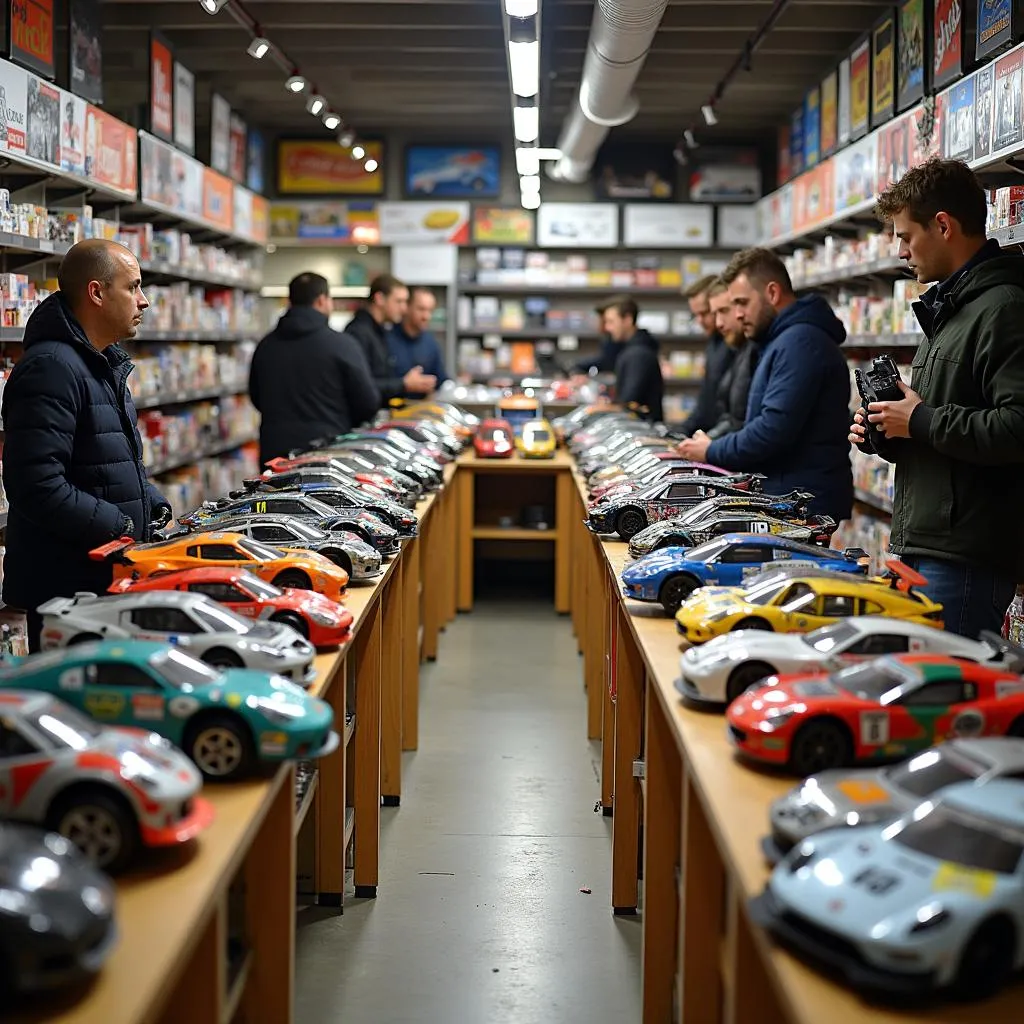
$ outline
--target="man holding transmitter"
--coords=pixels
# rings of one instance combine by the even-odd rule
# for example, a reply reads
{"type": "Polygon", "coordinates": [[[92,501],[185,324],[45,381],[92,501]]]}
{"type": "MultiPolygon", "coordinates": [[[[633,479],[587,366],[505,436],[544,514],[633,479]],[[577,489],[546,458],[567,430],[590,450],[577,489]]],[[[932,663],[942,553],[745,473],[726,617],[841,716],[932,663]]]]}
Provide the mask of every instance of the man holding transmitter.
{"type": "Polygon", "coordinates": [[[9,503],[2,599],[10,606],[26,610],[30,651],[39,651],[42,618],[35,609],[53,597],[71,597],[80,590],[103,594],[113,578],[109,563],[91,561],[89,551],[124,535],[144,542],[171,520],[171,506],[146,476],[135,407],[126,384],[133,364],[118,343],[135,337],[149,303],[142,290],[139,264],[130,250],[112,241],[95,239],[77,243],[65,255],[58,270],[59,291],[41,302],[25,327],[24,350],[4,389],[2,413],[4,425],[3,480],[9,503]]]}
{"type": "MultiPolygon", "coordinates": [[[[975,638],[983,630],[999,631],[1017,582],[1024,579],[1024,545],[1017,525],[1024,496],[1024,255],[1002,251],[996,240],[986,240],[986,196],[974,173],[960,161],[932,160],[911,170],[878,196],[877,213],[883,221],[892,222],[901,257],[920,282],[937,282],[913,306],[925,336],[913,359],[911,386],[901,385],[903,399],[870,404],[867,417],[885,436],[873,446],[881,457],[895,464],[895,487],[890,548],[929,581],[922,590],[944,607],[945,628],[975,638]]],[[[864,414],[858,410],[849,438],[855,444],[865,443],[864,414]]]]}

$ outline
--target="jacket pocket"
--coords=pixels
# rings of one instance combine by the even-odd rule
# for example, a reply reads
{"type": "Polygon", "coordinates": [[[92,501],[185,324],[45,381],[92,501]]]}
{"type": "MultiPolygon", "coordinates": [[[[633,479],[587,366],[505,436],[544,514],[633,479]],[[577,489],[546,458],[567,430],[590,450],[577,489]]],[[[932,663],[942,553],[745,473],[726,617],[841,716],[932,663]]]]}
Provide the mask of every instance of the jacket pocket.
{"type": "Polygon", "coordinates": [[[903,514],[905,518],[906,542],[913,545],[918,538],[948,536],[952,528],[956,503],[951,462],[924,445],[918,444],[912,460],[903,466],[897,465],[903,499],[903,514]]]}

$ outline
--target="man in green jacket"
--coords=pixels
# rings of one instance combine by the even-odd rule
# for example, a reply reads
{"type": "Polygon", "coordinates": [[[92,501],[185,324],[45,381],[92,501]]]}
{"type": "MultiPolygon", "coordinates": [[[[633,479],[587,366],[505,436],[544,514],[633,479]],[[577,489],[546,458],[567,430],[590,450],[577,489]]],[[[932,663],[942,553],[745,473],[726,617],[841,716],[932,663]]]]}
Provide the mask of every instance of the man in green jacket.
{"type": "MultiPolygon", "coordinates": [[[[921,283],[936,282],[913,307],[925,336],[913,359],[911,386],[902,385],[902,400],[870,404],[867,418],[885,434],[875,445],[878,454],[896,466],[891,548],[928,580],[927,595],[945,605],[945,628],[973,638],[986,629],[998,631],[1017,582],[1024,579],[1024,539],[1020,527],[1024,498],[1024,257],[986,239],[986,195],[972,171],[962,162],[933,160],[913,169],[879,196],[878,217],[893,224],[900,256],[921,283]]],[[[850,441],[864,444],[863,413],[856,413],[850,441]]]]}

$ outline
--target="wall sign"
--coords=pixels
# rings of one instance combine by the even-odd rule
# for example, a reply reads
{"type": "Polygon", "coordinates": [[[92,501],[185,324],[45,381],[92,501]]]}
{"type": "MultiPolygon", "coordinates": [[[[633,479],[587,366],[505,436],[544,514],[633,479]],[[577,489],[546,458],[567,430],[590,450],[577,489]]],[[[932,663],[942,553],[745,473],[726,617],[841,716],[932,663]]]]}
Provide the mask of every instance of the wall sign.
{"type": "Polygon", "coordinates": [[[174,119],[174,144],[191,156],[195,151],[195,76],[183,65],[175,60],[174,65],[174,97],[173,101],[174,119]]]}
{"type": "Polygon", "coordinates": [[[383,143],[379,141],[364,141],[360,143],[365,155],[358,160],[353,157],[351,150],[341,147],[334,140],[312,139],[281,139],[277,145],[278,192],[283,195],[305,195],[342,194],[381,195],[384,189],[383,143]],[[378,163],[374,171],[367,171],[364,166],[370,158],[378,163]]]}
{"type": "MultiPolygon", "coordinates": [[[[537,229],[538,235],[537,243],[540,247],[563,248],[593,247],[598,248],[613,248],[618,245],[619,227],[618,207],[613,204],[591,203],[542,203],[538,213],[537,229]]],[[[652,207],[651,210],[659,215],[665,215],[665,207],[652,207]]]]}
{"type": "Polygon", "coordinates": [[[897,26],[897,80],[896,109],[900,111],[907,109],[923,97],[926,89],[926,68],[931,65],[926,60],[926,44],[929,38],[926,34],[925,9],[925,0],[903,0],[898,9],[897,26]]]}
{"type": "Polygon", "coordinates": [[[824,158],[832,154],[838,146],[838,71],[833,71],[823,79],[820,87],[821,101],[820,119],[821,123],[820,132],[820,156],[824,158]]]}
{"type": "Polygon", "coordinates": [[[86,116],[86,175],[99,183],[120,190],[133,193],[137,190],[138,172],[138,135],[135,129],[98,108],[89,104],[86,116]]]}
{"type": "Polygon", "coordinates": [[[360,244],[375,245],[380,244],[380,225],[377,204],[375,200],[351,200],[346,202],[317,202],[293,204],[274,203],[270,208],[270,236],[275,239],[283,239],[356,245],[360,244]]]}
{"type": "Polygon", "coordinates": [[[817,165],[821,156],[821,97],[820,90],[817,86],[808,92],[804,104],[804,166],[809,169],[817,165]]]}
{"type": "Polygon", "coordinates": [[[624,209],[623,245],[627,247],[704,248],[713,245],[713,229],[714,207],[710,205],[694,204],[673,204],[669,205],[627,204],[624,209]]]}
{"type": "Polygon", "coordinates": [[[229,120],[229,176],[238,183],[243,183],[246,179],[246,149],[248,129],[244,119],[236,112],[232,111],[229,120]]]}
{"type": "Polygon", "coordinates": [[[173,95],[174,86],[173,55],[169,44],[159,33],[151,30],[150,45],[150,93],[149,126],[152,133],[167,141],[171,141],[174,136],[173,95]]]}
{"type": "Polygon", "coordinates": [[[992,118],[994,99],[993,85],[994,81],[994,65],[990,64],[975,73],[975,159],[988,156],[991,150],[992,118]]]}
{"type": "Polygon", "coordinates": [[[781,186],[790,180],[793,176],[792,172],[790,142],[790,123],[781,125],[778,132],[777,184],[781,186]]]}
{"type": "Polygon", "coordinates": [[[210,164],[218,173],[227,174],[230,167],[230,106],[225,98],[214,92],[211,96],[211,149],[210,164]]]}
{"type": "Polygon", "coordinates": [[[472,241],[477,244],[508,245],[532,245],[534,240],[534,215],[533,211],[513,207],[505,208],[486,206],[477,206],[473,208],[472,221],[472,241]]]}
{"type": "Polygon", "coordinates": [[[22,69],[5,61],[0,61],[0,89],[3,93],[4,101],[0,106],[0,150],[17,155],[26,153],[27,104],[27,92],[28,74],[22,69]]]}
{"type": "Polygon", "coordinates": [[[932,87],[937,90],[961,76],[963,69],[962,0],[933,0],[933,64],[932,87]]]}
{"type": "Polygon", "coordinates": [[[496,198],[500,193],[500,174],[501,152],[498,146],[457,146],[409,145],[405,152],[405,168],[404,191],[409,197],[466,198],[496,198]]]}
{"type": "Polygon", "coordinates": [[[851,85],[850,62],[848,57],[840,62],[838,69],[838,146],[844,146],[850,141],[851,127],[851,85]]]}
{"type": "Polygon", "coordinates": [[[60,122],[60,89],[34,75],[28,75],[27,104],[26,155],[42,162],[55,166],[60,165],[59,148],[60,122]]]}
{"type": "Polygon", "coordinates": [[[264,192],[265,178],[264,168],[265,162],[265,153],[263,136],[258,130],[250,129],[248,134],[247,145],[247,159],[246,182],[248,188],[253,192],[260,193],[264,192]]]}
{"type": "Polygon", "coordinates": [[[887,15],[876,23],[872,31],[872,91],[871,124],[873,129],[893,117],[895,94],[895,53],[896,37],[895,22],[892,15],[887,15]]]}
{"type": "Polygon", "coordinates": [[[804,110],[802,105],[792,113],[790,120],[790,166],[791,174],[794,178],[801,174],[805,168],[804,157],[804,110]]]}
{"type": "Polygon", "coordinates": [[[65,91],[61,91],[61,104],[60,163],[62,170],[82,176],[85,174],[85,150],[86,104],[85,100],[65,91]]]}
{"type": "Polygon", "coordinates": [[[850,59],[850,139],[855,140],[866,134],[869,124],[871,85],[871,38],[866,38],[853,49],[850,59]]]}
{"type": "Polygon", "coordinates": [[[757,208],[752,204],[743,205],[721,205],[717,207],[717,230],[716,241],[718,246],[725,247],[744,248],[758,244],[757,208]]]}
{"type": "Polygon", "coordinates": [[[1021,0],[977,0],[977,18],[975,56],[979,61],[1007,47],[1019,32],[1019,24],[1021,0]]]}
{"type": "Polygon", "coordinates": [[[947,95],[947,107],[943,148],[943,156],[948,159],[971,161],[974,156],[975,129],[974,120],[974,76],[969,76],[953,84],[947,95]]]}
{"type": "Polygon", "coordinates": [[[102,75],[101,17],[99,0],[69,0],[69,84],[72,92],[93,103],[103,103],[102,75]]]}
{"type": "Polygon", "coordinates": [[[8,36],[8,51],[11,59],[49,79],[55,78],[53,6],[53,0],[8,0],[7,20],[8,36]]]}
{"type": "Polygon", "coordinates": [[[469,228],[470,210],[468,202],[453,201],[443,202],[383,202],[378,205],[381,244],[389,245],[408,243],[412,244],[438,242],[467,245],[470,237],[469,228]]]}
{"type": "Polygon", "coordinates": [[[993,152],[1017,146],[1022,142],[1022,51],[1018,49],[998,59],[995,64],[995,75],[994,88],[995,98],[991,148],[993,152]]]}

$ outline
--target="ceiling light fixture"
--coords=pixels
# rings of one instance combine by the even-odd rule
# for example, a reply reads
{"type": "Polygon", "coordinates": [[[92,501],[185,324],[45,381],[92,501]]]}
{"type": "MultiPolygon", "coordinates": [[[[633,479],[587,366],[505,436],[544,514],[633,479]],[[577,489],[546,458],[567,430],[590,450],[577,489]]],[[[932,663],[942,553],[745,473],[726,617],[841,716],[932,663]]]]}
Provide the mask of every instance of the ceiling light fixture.
{"type": "Polygon", "coordinates": [[[684,132],[684,140],[688,149],[692,150],[698,148],[699,144],[696,140],[695,135],[692,129],[686,129],[684,132]]]}
{"type": "Polygon", "coordinates": [[[521,196],[521,204],[524,209],[535,210],[539,208],[541,202],[539,193],[523,193],[521,196]]]}
{"type": "Polygon", "coordinates": [[[355,141],[355,134],[351,129],[347,128],[340,132],[337,138],[339,145],[345,148],[351,148],[355,141]]]}
{"type": "Polygon", "coordinates": [[[539,174],[540,162],[538,151],[535,147],[520,147],[516,149],[516,161],[517,173],[521,175],[534,175],[539,174]]]}
{"type": "Polygon", "coordinates": [[[329,130],[336,130],[342,122],[340,116],[332,112],[328,112],[323,117],[324,126],[329,130]]]}
{"type": "Polygon", "coordinates": [[[306,108],[309,113],[315,116],[319,116],[326,109],[327,105],[326,101],[324,97],[314,92],[309,97],[306,104],[306,108]]]}
{"type": "Polygon", "coordinates": [[[516,105],[513,109],[514,131],[515,137],[518,142],[528,143],[535,142],[539,135],[539,109],[535,106],[525,107],[516,105]]]}
{"type": "Polygon", "coordinates": [[[368,173],[373,173],[378,169],[379,165],[377,160],[373,158],[368,158],[364,164],[364,170],[368,173]]]}
{"type": "Polygon", "coordinates": [[[508,41],[510,72],[513,92],[519,97],[528,98],[536,96],[539,90],[539,42],[535,40],[524,42],[508,41]]]}
{"type": "Polygon", "coordinates": [[[298,94],[304,91],[307,85],[306,79],[296,71],[287,79],[285,85],[286,89],[294,94],[298,94]]]}
{"type": "Polygon", "coordinates": [[[271,47],[269,40],[261,36],[254,36],[247,49],[248,54],[255,59],[259,60],[266,56],[271,47]]]}
{"type": "Polygon", "coordinates": [[[207,13],[211,15],[216,15],[227,4],[228,0],[200,0],[200,4],[207,13]]]}
{"type": "Polygon", "coordinates": [[[351,148],[351,154],[353,159],[358,160],[362,160],[366,155],[364,147],[360,145],[353,145],[351,148]]]}
{"type": "Polygon", "coordinates": [[[562,150],[556,147],[538,147],[536,151],[539,160],[544,161],[556,161],[562,158],[562,150]]]}
{"type": "Polygon", "coordinates": [[[709,128],[717,125],[718,119],[716,115],[712,104],[709,103],[702,106],[702,113],[706,124],[709,128]]]}
{"type": "Polygon", "coordinates": [[[505,0],[505,12],[509,17],[520,18],[534,17],[538,12],[538,0],[505,0]]]}

